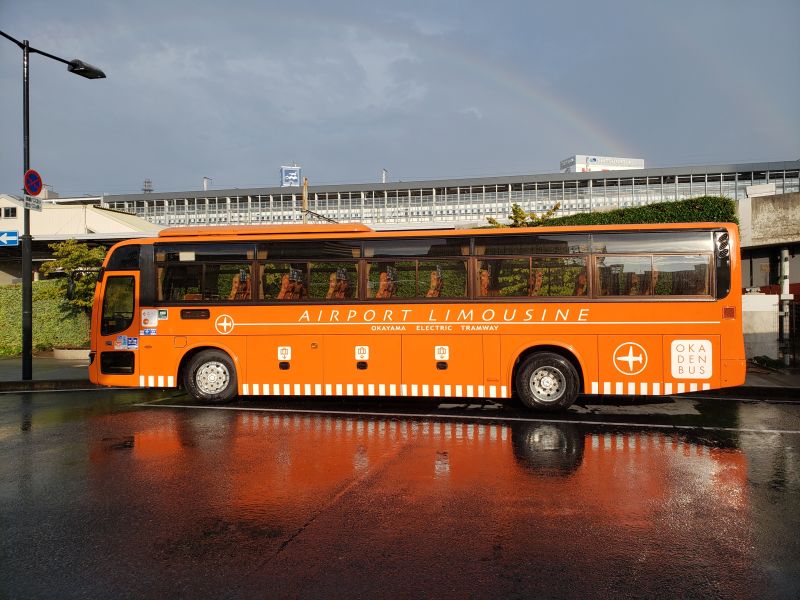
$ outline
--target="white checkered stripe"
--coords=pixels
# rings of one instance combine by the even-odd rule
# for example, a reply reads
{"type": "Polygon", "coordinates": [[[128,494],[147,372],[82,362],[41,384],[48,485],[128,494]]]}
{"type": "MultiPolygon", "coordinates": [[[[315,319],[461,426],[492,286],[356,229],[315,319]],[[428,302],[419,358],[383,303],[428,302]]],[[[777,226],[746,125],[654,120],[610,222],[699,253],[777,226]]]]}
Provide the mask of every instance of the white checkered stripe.
{"type": "Polygon", "coordinates": [[[171,375],[167,376],[163,375],[139,375],[139,387],[146,388],[172,388],[176,387],[175,378],[171,375]]]}
{"type": "Polygon", "coordinates": [[[511,397],[511,389],[507,386],[492,385],[444,384],[409,384],[387,383],[338,383],[334,384],[310,383],[282,383],[263,382],[240,384],[239,394],[243,396],[369,396],[390,397],[442,397],[465,398],[495,398],[502,399],[511,397]]]}
{"type": "Polygon", "coordinates": [[[679,394],[687,392],[706,391],[711,389],[710,383],[701,382],[683,382],[675,384],[671,382],[647,382],[593,381],[590,386],[590,391],[586,392],[591,394],[614,395],[639,395],[643,396],[654,395],[666,395],[679,394]]]}

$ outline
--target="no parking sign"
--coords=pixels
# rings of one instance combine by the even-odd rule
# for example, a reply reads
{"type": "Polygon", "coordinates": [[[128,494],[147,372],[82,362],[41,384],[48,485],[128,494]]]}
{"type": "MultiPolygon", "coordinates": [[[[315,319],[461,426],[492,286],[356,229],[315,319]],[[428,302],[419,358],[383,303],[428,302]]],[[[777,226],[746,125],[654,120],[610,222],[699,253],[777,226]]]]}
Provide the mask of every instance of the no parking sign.
{"type": "Polygon", "coordinates": [[[24,189],[27,194],[31,196],[37,196],[41,193],[43,186],[42,176],[35,170],[30,169],[24,173],[24,189]]]}

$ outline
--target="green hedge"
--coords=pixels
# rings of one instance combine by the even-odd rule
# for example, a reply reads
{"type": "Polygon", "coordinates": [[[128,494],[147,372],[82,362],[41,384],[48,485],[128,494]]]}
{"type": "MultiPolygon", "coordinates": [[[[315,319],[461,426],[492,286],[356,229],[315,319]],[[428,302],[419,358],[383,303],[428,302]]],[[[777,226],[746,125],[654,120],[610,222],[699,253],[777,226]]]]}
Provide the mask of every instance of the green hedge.
{"type": "Polygon", "coordinates": [[[738,223],[735,201],[727,197],[715,196],[702,196],[685,200],[655,203],[649,205],[598,212],[584,213],[549,219],[542,225],[547,226],[629,224],[656,223],[704,222],[729,222],[738,223]]]}
{"type": "MultiPolygon", "coordinates": [[[[63,306],[63,300],[57,281],[47,280],[33,282],[32,302],[33,308],[33,345],[35,350],[47,350],[53,348],[89,348],[89,318],[85,314],[71,312],[63,306]]],[[[16,285],[0,286],[0,356],[14,356],[21,353],[21,285],[16,285]]]]}

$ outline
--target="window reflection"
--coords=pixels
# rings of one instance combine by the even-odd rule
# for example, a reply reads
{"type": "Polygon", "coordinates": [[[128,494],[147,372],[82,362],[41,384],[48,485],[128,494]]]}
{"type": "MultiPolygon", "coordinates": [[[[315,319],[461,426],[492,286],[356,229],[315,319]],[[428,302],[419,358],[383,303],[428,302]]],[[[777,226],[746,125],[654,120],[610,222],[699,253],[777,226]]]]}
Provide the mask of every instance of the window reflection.
{"type": "Polygon", "coordinates": [[[314,299],[339,300],[351,300],[358,297],[358,273],[356,263],[348,262],[321,262],[310,264],[309,297],[314,299]]]}
{"type": "Polygon", "coordinates": [[[509,235],[485,238],[481,237],[476,238],[476,255],[512,255],[563,254],[585,253],[589,252],[589,236],[585,234],[540,234],[538,235],[509,235]]]}
{"type": "Polygon", "coordinates": [[[260,272],[259,279],[261,286],[261,299],[290,301],[295,300],[302,300],[308,298],[307,283],[307,263],[267,262],[258,264],[260,272]]]}
{"type": "Polygon", "coordinates": [[[590,293],[585,259],[574,257],[531,257],[533,258],[489,259],[478,261],[477,277],[477,293],[479,297],[555,297],[586,296],[590,293]]]}
{"type": "Polygon", "coordinates": [[[592,233],[592,251],[604,253],[629,253],[656,252],[660,253],[675,252],[711,252],[713,249],[711,233],[707,231],[672,231],[667,234],[660,232],[592,233]]]}
{"type": "Polygon", "coordinates": [[[673,256],[657,256],[653,258],[654,276],[656,278],[655,295],[709,295],[710,256],[706,255],[675,255],[673,256]]]}
{"type": "Polygon", "coordinates": [[[401,256],[409,257],[466,256],[469,252],[469,238],[462,238],[391,239],[367,241],[365,247],[365,257],[370,258],[392,257],[401,256]]]}
{"type": "Polygon", "coordinates": [[[596,263],[598,275],[599,288],[598,292],[600,296],[640,296],[652,294],[652,261],[650,256],[602,256],[596,258],[596,263]]]}

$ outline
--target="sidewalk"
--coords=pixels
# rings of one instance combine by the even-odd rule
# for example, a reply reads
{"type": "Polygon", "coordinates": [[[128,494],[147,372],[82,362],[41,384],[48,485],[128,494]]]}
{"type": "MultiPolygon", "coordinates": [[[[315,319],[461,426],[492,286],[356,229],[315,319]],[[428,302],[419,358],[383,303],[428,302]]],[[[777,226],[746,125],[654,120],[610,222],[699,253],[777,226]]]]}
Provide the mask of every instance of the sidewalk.
{"type": "MultiPolygon", "coordinates": [[[[33,382],[25,382],[21,380],[21,358],[8,358],[0,359],[0,391],[25,390],[63,389],[93,387],[88,380],[88,361],[55,359],[50,357],[33,357],[33,382]]],[[[737,388],[729,388],[703,393],[703,396],[736,397],[742,396],[762,398],[777,396],[786,399],[800,399],[800,368],[789,368],[781,370],[773,370],[748,363],[745,385],[737,388]]]]}
{"type": "Polygon", "coordinates": [[[0,391],[66,389],[70,389],[94,387],[88,380],[88,360],[67,360],[34,356],[32,369],[33,381],[29,382],[22,382],[22,358],[0,358],[0,391]]]}
{"type": "Polygon", "coordinates": [[[705,393],[707,396],[726,398],[734,398],[739,397],[787,400],[800,400],[800,368],[795,367],[778,370],[764,367],[748,362],[745,385],[735,388],[726,388],[705,393]]]}

